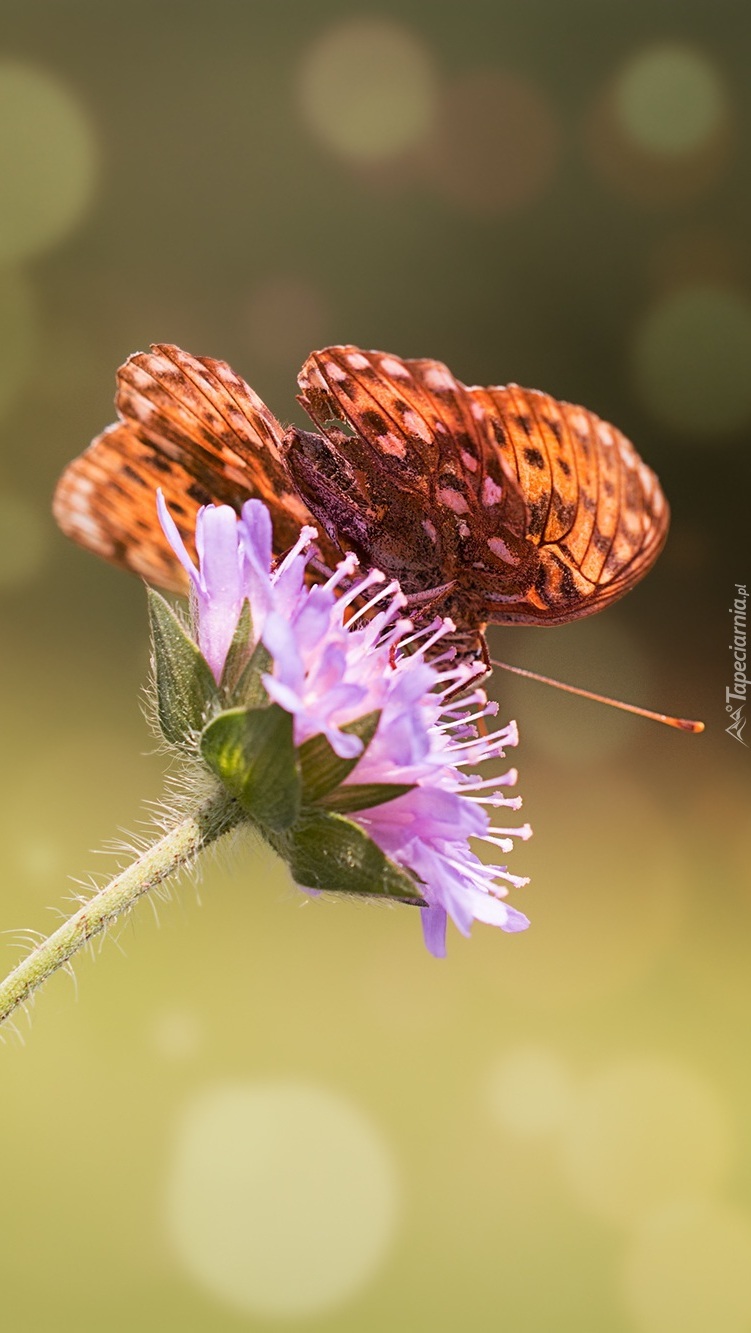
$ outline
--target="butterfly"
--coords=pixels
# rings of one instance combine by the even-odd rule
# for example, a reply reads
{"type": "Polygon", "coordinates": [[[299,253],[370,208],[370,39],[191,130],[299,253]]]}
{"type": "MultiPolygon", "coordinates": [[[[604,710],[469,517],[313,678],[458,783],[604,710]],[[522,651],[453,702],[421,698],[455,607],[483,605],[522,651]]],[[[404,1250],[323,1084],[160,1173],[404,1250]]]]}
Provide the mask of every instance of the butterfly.
{"type": "Polygon", "coordinates": [[[239,507],[253,495],[270,508],[277,554],[292,546],[303,523],[318,525],[320,564],[331,568],[348,548],[368,566],[398,580],[410,606],[452,617],[466,655],[480,655],[487,623],[557,625],[594,613],[627,592],[652,566],[666,539],[670,512],[657,479],[622,433],[588,410],[512,384],[501,387],[465,386],[441,362],[337,345],[311,353],[298,376],[300,399],[316,430],[283,427],[249,385],[224,362],[193,356],[172,345],[160,344],[130,357],[118,372],[116,404],[119,419],[66,468],[56,490],[53,509],[61,530],[84,547],[164,588],[184,592],[186,581],[158,524],[153,494],[159,486],[190,550],[197,509],[211,502],[239,507]]]}

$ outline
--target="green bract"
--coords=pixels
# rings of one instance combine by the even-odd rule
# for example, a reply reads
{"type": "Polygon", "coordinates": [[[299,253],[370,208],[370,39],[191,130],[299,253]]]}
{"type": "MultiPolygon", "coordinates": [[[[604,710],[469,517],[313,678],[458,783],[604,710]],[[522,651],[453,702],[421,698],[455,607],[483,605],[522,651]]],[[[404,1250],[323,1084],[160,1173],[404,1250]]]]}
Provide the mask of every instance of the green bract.
{"type": "Polygon", "coordinates": [[[151,633],[153,665],[156,690],[157,718],[164,739],[173,746],[194,748],[196,735],[203,727],[208,711],[220,701],[220,693],[209,667],[181,620],[166,600],[151,588],[147,588],[151,633]]]}
{"type": "Polygon", "coordinates": [[[392,898],[419,906],[422,902],[415,879],[388,859],[361,827],[341,815],[311,808],[303,811],[298,821],[285,835],[271,839],[273,845],[288,863],[295,882],[305,888],[392,898]]]}
{"type": "Polygon", "coordinates": [[[264,829],[276,832],[290,828],[300,814],[302,789],[299,765],[293,742],[293,718],[275,703],[263,708],[234,709],[222,712],[205,727],[200,740],[200,752],[208,765],[252,819],[264,829]]]}

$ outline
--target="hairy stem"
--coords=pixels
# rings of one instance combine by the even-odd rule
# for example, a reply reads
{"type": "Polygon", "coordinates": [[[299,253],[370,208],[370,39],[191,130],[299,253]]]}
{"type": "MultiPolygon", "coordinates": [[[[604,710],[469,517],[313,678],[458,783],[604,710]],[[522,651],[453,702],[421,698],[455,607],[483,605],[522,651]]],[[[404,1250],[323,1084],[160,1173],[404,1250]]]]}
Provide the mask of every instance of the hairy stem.
{"type": "Polygon", "coordinates": [[[66,964],[76,952],[151,889],[192,860],[198,852],[240,822],[244,815],[237,804],[222,793],[213,796],[174,826],[109,883],[90,897],[82,907],[28,955],[0,985],[0,1024],[58,969],[66,964]]]}

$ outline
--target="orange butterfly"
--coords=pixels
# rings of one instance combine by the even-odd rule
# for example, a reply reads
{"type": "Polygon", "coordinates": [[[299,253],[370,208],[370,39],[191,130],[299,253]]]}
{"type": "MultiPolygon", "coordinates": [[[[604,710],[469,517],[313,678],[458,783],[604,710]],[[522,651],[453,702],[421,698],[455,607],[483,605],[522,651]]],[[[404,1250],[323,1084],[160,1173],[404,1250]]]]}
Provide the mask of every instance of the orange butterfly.
{"type": "Polygon", "coordinates": [[[85,547],[163,587],[183,591],[184,579],[156,517],[154,491],[160,487],[189,547],[199,506],[212,502],[240,507],[251,495],[262,499],[271,512],[277,553],[293,544],[301,524],[316,520],[325,533],[318,545],[323,563],[334,565],[343,549],[353,549],[364,563],[398,579],[410,602],[452,617],[469,653],[480,650],[485,624],[560,624],[594,612],[626,593],[651,568],[665,540],[670,514],[657,479],[620,432],[587,410],[517,386],[466,387],[443,364],[339,345],[312,353],[299,374],[300,400],[316,426],[315,433],[284,429],[252,389],[224,362],[192,356],[168,344],[131,356],[119,372],[116,404],[119,417],[63,474],[54,497],[54,513],[63,531],[85,547]]]}

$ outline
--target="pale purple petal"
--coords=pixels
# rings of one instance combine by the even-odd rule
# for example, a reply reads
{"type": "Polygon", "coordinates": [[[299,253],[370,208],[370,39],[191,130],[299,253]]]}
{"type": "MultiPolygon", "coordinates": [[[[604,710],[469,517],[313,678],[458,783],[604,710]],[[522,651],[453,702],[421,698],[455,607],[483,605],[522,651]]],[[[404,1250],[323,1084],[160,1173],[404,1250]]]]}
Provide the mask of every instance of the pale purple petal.
{"type": "Polygon", "coordinates": [[[424,907],[420,909],[424,941],[429,952],[436,958],[442,958],[446,956],[446,944],[447,914],[443,908],[436,906],[434,907],[424,907]]]}
{"type": "Polygon", "coordinates": [[[199,574],[185,547],[183,540],[165,502],[162,490],[158,489],[156,495],[156,504],[159,521],[165,536],[178,560],[190,578],[197,591],[200,586],[199,574]]]}
{"type": "Polygon", "coordinates": [[[275,678],[299,694],[303,691],[305,680],[305,664],[302,656],[298,649],[297,640],[291,625],[279,615],[272,613],[265,620],[261,637],[264,645],[274,660],[275,678]]]}
{"type": "Polygon", "coordinates": [[[203,555],[201,567],[202,587],[198,592],[199,604],[199,646],[216,679],[220,680],[225,660],[238,622],[244,598],[242,571],[238,559],[237,536],[237,522],[235,513],[229,506],[210,507],[203,511],[203,555]]]}
{"type": "Polygon", "coordinates": [[[241,512],[240,539],[244,549],[255,566],[267,579],[271,568],[273,556],[272,547],[272,530],[271,519],[267,508],[260,500],[250,499],[244,503],[241,512]]]}

